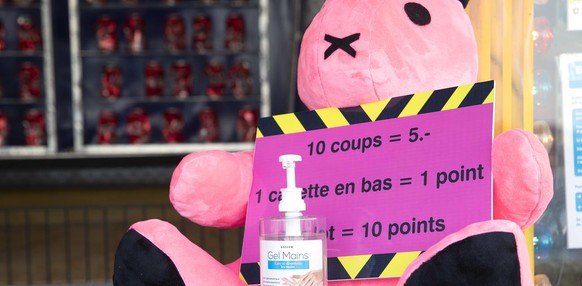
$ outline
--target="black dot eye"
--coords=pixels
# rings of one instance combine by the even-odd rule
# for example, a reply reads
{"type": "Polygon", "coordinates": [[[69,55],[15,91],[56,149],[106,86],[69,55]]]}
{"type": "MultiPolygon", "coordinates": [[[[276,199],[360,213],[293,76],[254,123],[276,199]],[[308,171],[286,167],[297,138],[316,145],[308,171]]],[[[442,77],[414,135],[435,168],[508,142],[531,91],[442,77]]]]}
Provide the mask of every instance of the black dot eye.
{"type": "Polygon", "coordinates": [[[407,15],[412,22],[420,26],[428,25],[431,21],[431,16],[429,12],[425,7],[418,3],[412,2],[410,2],[405,4],[404,9],[407,15]]]}

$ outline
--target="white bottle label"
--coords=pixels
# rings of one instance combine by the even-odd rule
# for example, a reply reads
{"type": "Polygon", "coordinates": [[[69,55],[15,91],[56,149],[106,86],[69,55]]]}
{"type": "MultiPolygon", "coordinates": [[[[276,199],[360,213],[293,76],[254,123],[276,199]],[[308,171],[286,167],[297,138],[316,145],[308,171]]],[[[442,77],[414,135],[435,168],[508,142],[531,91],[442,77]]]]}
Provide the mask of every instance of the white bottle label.
{"type": "Polygon", "coordinates": [[[304,286],[308,285],[319,286],[323,285],[323,244],[322,240],[272,241],[274,240],[260,240],[260,246],[261,280],[262,286],[273,286],[277,285],[286,286],[304,286]]]}

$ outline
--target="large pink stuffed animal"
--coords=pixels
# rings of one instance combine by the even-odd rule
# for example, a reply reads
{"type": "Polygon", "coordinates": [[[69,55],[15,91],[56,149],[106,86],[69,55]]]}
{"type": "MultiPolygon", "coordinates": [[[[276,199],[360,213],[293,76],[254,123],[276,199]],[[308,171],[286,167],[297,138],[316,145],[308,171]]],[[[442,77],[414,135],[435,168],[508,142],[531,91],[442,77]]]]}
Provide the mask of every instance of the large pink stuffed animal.
{"type": "MultiPolygon", "coordinates": [[[[310,109],[353,106],[398,96],[476,82],[477,69],[477,49],[471,24],[464,10],[468,1],[448,0],[328,0],[304,35],[299,61],[298,88],[301,99],[310,109]]],[[[520,230],[532,225],[545,209],[552,195],[552,175],[544,148],[532,134],[514,129],[497,137],[493,146],[494,206],[494,221],[475,224],[449,236],[429,249],[410,265],[401,279],[335,282],[329,285],[488,285],[533,285],[526,243],[520,230]]],[[[115,285],[245,285],[239,278],[237,263],[223,265],[185,238],[170,224],[157,220],[151,220],[134,224],[121,241],[116,257],[114,279],[115,285]]],[[[231,153],[220,151],[192,153],[185,157],[175,170],[170,188],[170,198],[175,208],[184,216],[201,225],[216,227],[238,227],[244,224],[252,176],[253,152],[231,153]]]]}

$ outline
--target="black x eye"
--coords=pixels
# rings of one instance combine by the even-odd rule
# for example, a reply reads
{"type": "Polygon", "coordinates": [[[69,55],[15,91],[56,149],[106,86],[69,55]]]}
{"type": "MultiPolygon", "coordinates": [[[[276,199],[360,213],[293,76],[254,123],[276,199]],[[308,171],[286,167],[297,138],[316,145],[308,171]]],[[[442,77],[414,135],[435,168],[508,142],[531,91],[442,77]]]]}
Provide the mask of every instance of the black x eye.
{"type": "Polygon", "coordinates": [[[407,15],[412,22],[420,26],[428,25],[431,21],[431,16],[429,12],[425,7],[418,3],[412,2],[410,2],[405,4],[404,9],[407,15]]]}
{"type": "Polygon", "coordinates": [[[326,50],[324,55],[324,59],[326,59],[337,50],[340,49],[342,50],[351,56],[355,58],[356,56],[356,50],[351,47],[351,44],[356,41],[360,39],[360,33],[356,33],[351,35],[344,38],[337,38],[331,35],[325,34],[324,40],[331,43],[330,47],[326,50]]]}

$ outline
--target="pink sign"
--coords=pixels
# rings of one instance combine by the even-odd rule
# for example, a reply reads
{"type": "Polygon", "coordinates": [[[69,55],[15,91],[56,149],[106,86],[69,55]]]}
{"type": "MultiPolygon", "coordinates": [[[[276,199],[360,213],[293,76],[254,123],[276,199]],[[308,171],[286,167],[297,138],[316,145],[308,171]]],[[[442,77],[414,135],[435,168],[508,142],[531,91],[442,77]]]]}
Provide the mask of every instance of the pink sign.
{"type": "MultiPolygon", "coordinates": [[[[363,107],[337,109],[339,116],[351,124],[345,126],[329,128],[330,120],[324,116],[325,112],[308,112],[295,114],[295,118],[309,131],[294,131],[290,134],[272,135],[291,129],[284,126],[283,117],[262,119],[258,126],[264,137],[257,138],[254,162],[254,179],[249,201],[244,240],[241,272],[249,284],[253,284],[251,269],[259,260],[258,218],[278,215],[279,189],[286,187],[285,172],[277,159],[283,154],[299,154],[304,160],[297,163],[297,185],[302,187],[307,209],[305,215],[325,217],[328,229],[328,258],[375,254],[388,254],[425,250],[445,236],[473,222],[490,220],[492,215],[492,194],[491,151],[494,110],[492,100],[493,82],[485,82],[466,89],[466,98],[475,97],[481,98],[469,105],[467,98],[450,110],[446,104],[459,91],[455,88],[433,92],[429,100],[423,101],[415,113],[402,116],[417,99],[415,95],[392,99],[376,119],[372,120],[363,107]]],[[[337,276],[329,271],[330,280],[337,276]]]]}

